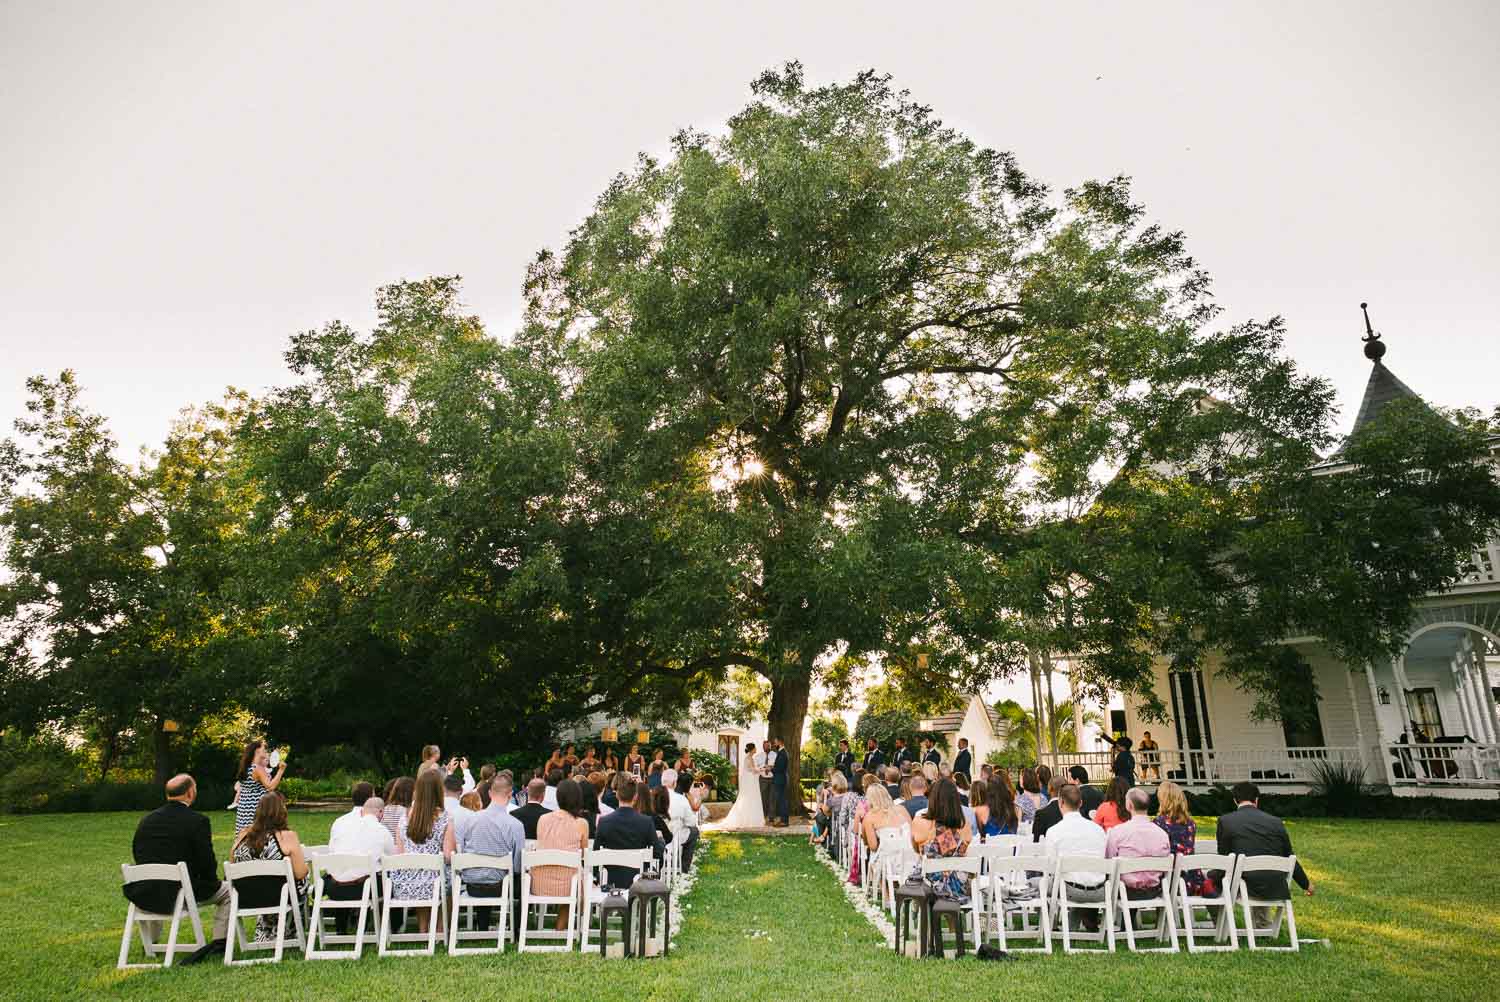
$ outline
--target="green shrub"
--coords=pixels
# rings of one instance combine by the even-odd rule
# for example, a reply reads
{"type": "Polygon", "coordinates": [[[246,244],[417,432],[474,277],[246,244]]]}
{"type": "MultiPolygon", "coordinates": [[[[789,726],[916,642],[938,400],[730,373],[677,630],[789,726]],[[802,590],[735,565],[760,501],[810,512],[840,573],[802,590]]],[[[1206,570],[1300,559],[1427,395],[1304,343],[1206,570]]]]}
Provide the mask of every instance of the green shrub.
{"type": "Polygon", "coordinates": [[[20,763],[6,773],[0,780],[0,809],[8,813],[19,813],[48,810],[49,805],[62,798],[80,782],[81,778],[70,763],[49,756],[20,763]]]}
{"type": "Polygon", "coordinates": [[[1312,795],[1322,798],[1327,814],[1333,817],[1355,817],[1368,793],[1364,768],[1361,763],[1325,760],[1315,763],[1313,770],[1312,795]]]}
{"type": "Polygon", "coordinates": [[[696,774],[708,773],[713,779],[713,798],[717,800],[733,799],[737,794],[737,778],[734,766],[726,757],[713,752],[694,750],[693,755],[696,774]]]}

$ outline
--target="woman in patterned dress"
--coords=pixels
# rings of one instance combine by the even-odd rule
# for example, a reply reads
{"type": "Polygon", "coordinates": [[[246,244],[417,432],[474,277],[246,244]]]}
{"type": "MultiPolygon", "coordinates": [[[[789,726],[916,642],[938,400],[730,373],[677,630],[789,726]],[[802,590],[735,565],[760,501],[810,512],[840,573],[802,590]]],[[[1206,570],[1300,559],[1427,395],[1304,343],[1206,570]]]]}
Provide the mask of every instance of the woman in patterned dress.
{"type": "Polygon", "coordinates": [[[268,771],[268,752],[264,739],[256,739],[246,744],[240,763],[238,773],[240,788],[237,800],[235,830],[237,834],[250,827],[255,818],[259,803],[266,793],[276,790],[285,772],[287,765],[284,755],[273,773],[268,771]]]}
{"type": "MultiPolygon", "coordinates": [[[[1172,781],[1164,781],[1158,787],[1159,814],[1155,819],[1155,824],[1166,832],[1173,855],[1192,855],[1195,849],[1196,825],[1189,812],[1186,798],[1181,789],[1172,781]]],[[[1201,870],[1184,871],[1183,877],[1190,894],[1196,896],[1218,894],[1218,883],[1212,875],[1201,870]]]]}
{"type": "MultiPolygon", "coordinates": [[[[932,787],[925,816],[912,820],[911,830],[913,846],[924,859],[961,857],[965,854],[973,834],[963,813],[956,788],[950,779],[943,778],[932,787]]],[[[950,871],[928,874],[924,878],[940,896],[967,903],[969,899],[969,874],[950,871]]]]}
{"type": "Polygon", "coordinates": [[[402,776],[390,781],[384,792],[385,805],[380,818],[381,823],[391,834],[398,847],[403,837],[401,833],[405,829],[406,817],[411,804],[416,782],[412,776],[402,776]]]}
{"type": "MultiPolygon", "coordinates": [[[[231,847],[231,858],[236,862],[289,859],[297,887],[298,907],[306,896],[309,868],[298,834],[288,828],[288,818],[285,800],[279,793],[269,792],[261,796],[252,823],[238,834],[231,847]]],[[[275,939],[277,919],[271,916],[257,916],[255,938],[258,943],[275,939]]]]}
{"type": "Polygon", "coordinates": [[[1036,768],[1028,767],[1021,772],[1021,791],[1015,800],[1021,822],[1030,823],[1034,821],[1036,812],[1046,804],[1046,798],[1042,790],[1040,778],[1036,768]]]}
{"type": "MultiPolygon", "coordinates": [[[[397,842],[398,851],[405,854],[442,855],[446,862],[456,850],[456,841],[449,814],[443,809],[444,795],[441,770],[428,768],[416,779],[412,802],[405,825],[397,842]]],[[[432,894],[434,881],[441,875],[431,871],[405,870],[396,872],[392,880],[392,900],[425,899],[432,894]]],[[[430,909],[418,910],[419,932],[428,932],[430,909]]]]}
{"type": "MultiPolygon", "coordinates": [[[[559,850],[582,853],[589,845],[589,824],[582,815],[583,795],[578,782],[566,778],[557,787],[558,809],[538,818],[536,848],[540,850],[559,850]]],[[[531,893],[540,896],[558,897],[568,895],[573,889],[572,879],[582,870],[561,866],[550,865],[534,867],[531,871],[531,893]]],[[[558,910],[555,928],[560,931],[567,927],[569,910],[568,905],[560,905],[558,910]]]]}

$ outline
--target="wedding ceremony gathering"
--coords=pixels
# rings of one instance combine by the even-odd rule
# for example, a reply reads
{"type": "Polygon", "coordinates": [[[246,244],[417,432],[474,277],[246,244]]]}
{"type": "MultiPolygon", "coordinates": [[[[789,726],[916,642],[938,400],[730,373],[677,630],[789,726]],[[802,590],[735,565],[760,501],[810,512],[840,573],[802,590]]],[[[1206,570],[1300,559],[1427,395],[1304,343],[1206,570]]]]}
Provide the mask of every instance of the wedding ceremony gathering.
{"type": "Polygon", "coordinates": [[[1171,998],[1491,1000],[1500,958],[1500,598],[1500,203],[1488,174],[1500,154],[1500,8],[1474,0],[1205,4],[652,4],[526,8],[464,1],[270,4],[0,0],[0,477],[0,999],[783,1000],[926,994],[1171,998]]]}

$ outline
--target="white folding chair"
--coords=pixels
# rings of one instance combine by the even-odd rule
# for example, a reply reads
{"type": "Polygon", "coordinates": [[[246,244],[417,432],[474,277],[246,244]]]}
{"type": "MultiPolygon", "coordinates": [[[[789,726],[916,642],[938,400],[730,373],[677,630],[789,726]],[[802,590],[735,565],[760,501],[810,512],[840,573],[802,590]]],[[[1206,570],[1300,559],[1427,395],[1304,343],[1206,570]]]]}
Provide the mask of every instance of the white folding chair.
{"type": "Polygon", "coordinates": [[[1233,890],[1240,858],[1236,855],[1195,853],[1186,857],[1178,866],[1175,877],[1174,898],[1179,909],[1178,930],[1186,937],[1188,952],[1229,952],[1237,949],[1236,929],[1233,914],[1233,890]],[[1194,895],[1189,892],[1185,875],[1195,870],[1202,870],[1206,875],[1213,871],[1223,871],[1223,878],[1218,893],[1213,895],[1194,895]],[[1196,923],[1193,912],[1200,908],[1209,910],[1211,920],[1206,924],[1196,923]],[[1196,936],[1212,935],[1216,945],[1198,945],[1196,936]]]}
{"type": "Polygon", "coordinates": [[[583,910],[580,920],[581,951],[586,954],[590,948],[590,930],[596,913],[601,911],[601,906],[608,895],[606,889],[610,880],[605,866],[626,867],[634,870],[639,874],[655,855],[650,848],[627,850],[591,849],[587,852],[585,864],[589,878],[582,881],[582,892],[583,910]]]}
{"type": "Polygon", "coordinates": [[[122,885],[148,881],[160,881],[176,885],[174,904],[171,913],[153,913],[140,908],[133,902],[129,902],[116,969],[146,969],[171,966],[175,955],[181,953],[193,953],[206,945],[197,902],[192,889],[191,878],[185,861],[172,864],[122,864],[122,885]],[[148,963],[128,964],[132,939],[138,932],[148,963]],[[154,943],[150,924],[170,923],[170,930],[165,944],[154,943]],[[178,942],[180,923],[185,916],[189,921],[195,937],[191,943],[182,944],[178,942]],[[149,962],[152,956],[162,956],[162,963],[149,962]]]}
{"type": "Polygon", "coordinates": [[[1057,860],[1054,899],[1065,953],[1113,952],[1115,948],[1114,931],[1115,860],[1089,856],[1059,856],[1057,860]],[[1087,874],[1090,881],[1100,874],[1105,878],[1098,888],[1102,895],[1100,901],[1082,901],[1070,899],[1068,893],[1070,886],[1074,886],[1068,877],[1075,874],[1087,874]],[[1073,910],[1096,911],[1100,912],[1100,928],[1097,933],[1070,929],[1070,914],[1073,910]],[[1090,951],[1074,950],[1072,944],[1074,939],[1086,942],[1104,943],[1104,951],[1090,951]]]}
{"type": "Polygon", "coordinates": [[[432,956],[446,926],[445,915],[444,858],[440,855],[424,854],[395,854],[381,857],[380,872],[384,886],[378,949],[379,956],[432,956]],[[428,932],[408,932],[391,930],[391,915],[394,908],[428,912],[428,932]],[[405,872],[418,872],[431,875],[422,879],[429,885],[426,893],[413,897],[399,896],[396,875],[405,872]],[[393,949],[393,943],[423,943],[427,945],[421,949],[393,949]]]}
{"type": "Polygon", "coordinates": [[[1296,856],[1260,856],[1240,856],[1240,864],[1235,877],[1234,897],[1241,907],[1248,949],[1284,952],[1299,952],[1300,944],[1295,925],[1290,880],[1296,866],[1296,856]],[[1246,873],[1263,872],[1280,874],[1288,884],[1286,897],[1279,899],[1263,899],[1252,897],[1245,878],[1246,873]],[[1285,946],[1257,945],[1257,936],[1274,941],[1280,937],[1283,917],[1288,927],[1289,944],[1285,946]],[[1268,927],[1255,925],[1253,912],[1255,908],[1274,910],[1274,924],[1268,927]]]}
{"type": "Polygon", "coordinates": [[[667,842],[664,863],[665,874],[668,878],[681,872],[681,865],[682,849],[688,837],[687,826],[676,819],[668,819],[668,826],[671,833],[671,839],[667,842]]]}
{"type": "Polygon", "coordinates": [[[1128,949],[1132,952],[1178,952],[1172,896],[1172,888],[1179,856],[1116,859],[1116,907],[1121,915],[1128,949]],[[1146,910],[1156,914],[1155,938],[1167,945],[1151,948],[1138,948],[1136,942],[1135,917],[1146,910]],[[1153,893],[1132,896],[1131,889],[1123,878],[1128,874],[1153,873],[1161,878],[1153,893]]]}
{"type": "MultiPolygon", "coordinates": [[[[982,873],[987,875],[990,871],[990,864],[993,859],[1014,857],[1016,842],[1008,840],[1014,836],[990,836],[984,842],[976,838],[971,840],[965,853],[967,857],[980,860],[983,865],[982,873]]],[[[993,900],[991,882],[987,879],[975,882],[979,890],[975,891],[980,898],[980,910],[981,926],[987,929],[992,911],[993,900]]],[[[984,936],[981,929],[981,941],[984,936]]]]}
{"type": "Polygon", "coordinates": [[[223,962],[227,966],[280,962],[287,945],[300,951],[304,946],[302,912],[290,858],[224,863],[224,875],[230,886],[229,932],[223,962]],[[250,917],[258,923],[261,917],[276,917],[276,935],[271,942],[246,940],[241,920],[250,917]],[[273,951],[272,957],[234,960],[237,945],[241,953],[265,950],[273,951]],[[292,918],[293,936],[287,937],[287,914],[292,918]]]}
{"type": "Polygon", "coordinates": [[[1055,870],[1055,860],[1018,855],[1009,857],[1000,856],[988,861],[990,897],[999,947],[1002,951],[1052,953],[1051,897],[1055,870]],[[1040,945],[1032,947],[1009,946],[1008,937],[1037,940],[1040,945]],[[1031,878],[1028,871],[1041,867],[1039,877],[1031,878]],[[1011,929],[1010,923],[1012,916],[1020,921],[1017,929],[1011,929]]]}
{"type": "Polygon", "coordinates": [[[983,863],[981,858],[964,856],[957,857],[922,858],[921,869],[923,876],[940,873],[964,873],[969,875],[969,901],[960,912],[960,927],[957,934],[961,937],[964,933],[962,926],[962,914],[968,913],[971,934],[976,952],[981,944],[981,928],[982,919],[980,885],[982,879],[983,863]]]}
{"type": "Polygon", "coordinates": [[[1017,825],[1017,835],[1029,838],[1033,835],[1033,821],[1019,821],[1017,825]]]}
{"type": "Polygon", "coordinates": [[[331,852],[330,846],[326,844],[320,845],[304,846],[303,850],[305,858],[326,854],[331,852]]]}
{"type": "Polygon", "coordinates": [[[378,908],[376,883],[376,859],[367,855],[322,853],[311,858],[312,906],[307,928],[307,941],[304,953],[304,959],[357,959],[362,956],[365,943],[365,930],[367,923],[377,937],[378,908]],[[327,897],[325,883],[331,873],[361,881],[359,899],[341,900],[327,897]],[[336,917],[329,912],[355,911],[355,935],[328,933],[324,927],[324,920],[336,917]],[[327,949],[331,946],[352,945],[352,949],[327,949]]]}
{"type": "Polygon", "coordinates": [[[882,886],[883,903],[895,914],[895,891],[906,878],[915,864],[915,855],[910,846],[908,830],[903,826],[899,828],[884,828],[879,830],[879,845],[877,861],[881,871],[879,878],[882,886]]]}
{"type": "Polygon", "coordinates": [[[1218,855],[1219,853],[1217,840],[1213,838],[1195,839],[1194,854],[1218,855]]]}
{"type": "Polygon", "coordinates": [[[522,911],[519,918],[517,952],[570,952],[579,921],[580,884],[583,864],[581,851],[551,850],[523,851],[521,902],[522,911]],[[560,895],[540,895],[532,892],[532,870],[542,866],[561,866],[571,870],[568,892],[560,895]],[[546,929],[545,922],[548,905],[555,907],[570,905],[565,930],[546,929]],[[528,940],[562,940],[562,945],[528,945],[528,940]],[[531,930],[531,914],[534,907],[538,909],[538,929],[531,930]]]}
{"type": "Polygon", "coordinates": [[[512,858],[508,856],[495,856],[473,853],[455,853],[451,861],[451,885],[449,899],[449,924],[446,951],[451,955],[503,953],[510,925],[513,885],[512,858]],[[472,896],[461,878],[463,871],[480,868],[500,871],[502,875],[500,896],[472,896]],[[474,929],[474,908],[491,908],[499,910],[495,931],[474,929]],[[495,940],[493,946],[462,946],[463,942],[495,940]],[[461,929],[465,909],[469,909],[470,929],[461,929]]]}

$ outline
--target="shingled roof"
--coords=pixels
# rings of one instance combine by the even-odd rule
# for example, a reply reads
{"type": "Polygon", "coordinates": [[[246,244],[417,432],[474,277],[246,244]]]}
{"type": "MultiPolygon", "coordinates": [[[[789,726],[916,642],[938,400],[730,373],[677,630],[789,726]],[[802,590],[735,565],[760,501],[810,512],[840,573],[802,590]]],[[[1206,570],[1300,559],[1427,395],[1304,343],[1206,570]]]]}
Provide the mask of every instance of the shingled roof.
{"type": "MultiPolygon", "coordinates": [[[[966,718],[969,704],[965,704],[937,716],[921,720],[922,729],[940,733],[952,733],[960,730],[966,718]]],[[[1006,723],[993,706],[980,699],[988,717],[994,735],[1004,738],[1006,730],[1006,723]]]]}

